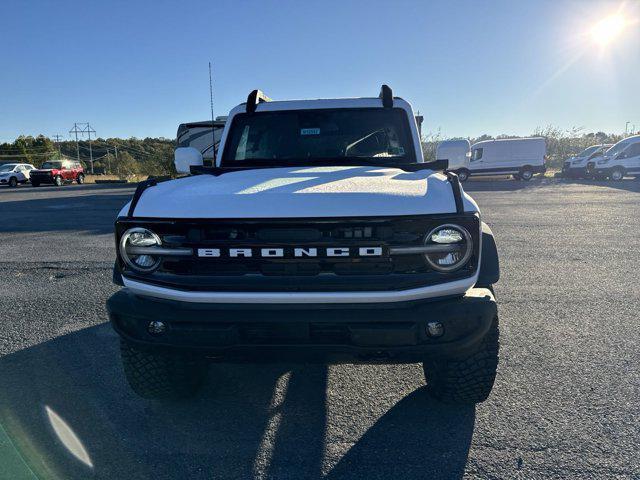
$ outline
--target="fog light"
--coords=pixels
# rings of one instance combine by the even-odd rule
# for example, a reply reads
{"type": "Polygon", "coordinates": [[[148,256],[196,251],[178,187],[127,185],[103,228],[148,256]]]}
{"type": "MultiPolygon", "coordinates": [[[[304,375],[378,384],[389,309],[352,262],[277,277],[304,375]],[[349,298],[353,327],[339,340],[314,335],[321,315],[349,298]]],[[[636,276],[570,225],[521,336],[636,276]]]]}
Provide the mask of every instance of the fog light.
{"type": "Polygon", "coordinates": [[[153,335],[158,335],[163,333],[166,329],[164,322],[160,321],[151,321],[148,325],[148,332],[153,335]]]}
{"type": "Polygon", "coordinates": [[[444,331],[444,327],[441,322],[434,322],[429,322],[428,321],[426,330],[428,335],[431,337],[439,337],[443,335],[444,331]]]}

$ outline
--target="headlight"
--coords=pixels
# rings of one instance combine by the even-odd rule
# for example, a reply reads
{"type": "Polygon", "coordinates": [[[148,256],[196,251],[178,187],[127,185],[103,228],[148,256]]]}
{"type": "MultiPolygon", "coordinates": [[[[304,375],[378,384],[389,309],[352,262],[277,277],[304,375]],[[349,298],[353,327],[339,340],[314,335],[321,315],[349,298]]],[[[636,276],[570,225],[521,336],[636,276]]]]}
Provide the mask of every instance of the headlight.
{"type": "Polygon", "coordinates": [[[471,257],[473,250],[472,237],[466,229],[458,225],[449,224],[439,226],[431,231],[425,239],[425,247],[432,247],[432,251],[425,253],[425,258],[430,266],[434,269],[441,272],[452,272],[464,266],[471,257]]]}
{"type": "Polygon", "coordinates": [[[137,227],[125,231],[120,240],[119,247],[120,254],[124,262],[133,269],[142,272],[148,273],[158,268],[161,262],[160,256],[152,256],[154,246],[156,248],[161,246],[161,241],[158,235],[148,229],[137,227]]]}

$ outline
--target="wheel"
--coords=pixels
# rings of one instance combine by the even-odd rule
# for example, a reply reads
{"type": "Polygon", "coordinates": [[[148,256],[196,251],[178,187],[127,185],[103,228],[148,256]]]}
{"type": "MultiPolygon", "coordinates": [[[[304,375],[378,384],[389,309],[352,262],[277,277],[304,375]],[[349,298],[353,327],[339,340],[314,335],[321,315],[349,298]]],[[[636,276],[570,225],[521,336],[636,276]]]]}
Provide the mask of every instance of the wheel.
{"type": "Polygon", "coordinates": [[[39,187],[40,183],[36,181],[31,181],[31,185],[34,187],[39,187]]]}
{"type": "Polygon", "coordinates": [[[469,171],[465,169],[458,171],[457,174],[460,181],[461,182],[465,182],[468,180],[469,176],[469,171]]]}
{"type": "Polygon", "coordinates": [[[619,181],[623,179],[624,177],[624,172],[623,170],[619,168],[615,168],[611,173],[610,175],[610,179],[614,181],[619,181]]]}
{"type": "Polygon", "coordinates": [[[77,179],[76,177],[76,182],[79,184],[83,184],[84,182],[84,175],[82,174],[78,174],[77,179]]]}
{"type": "Polygon", "coordinates": [[[427,384],[427,389],[432,396],[445,403],[470,404],[479,403],[487,399],[493,387],[495,379],[499,356],[499,333],[498,318],[496,317],[477,351],[466,358],[462,360],[437,361],[423,364],[424,373],[427,384]]]}
{"type": "Polygon", "coordinates": [[[11,177],[9,180],[9,184],[8,182],[9,187],[17,187],[18,183],[17,178],[15,177],[11,177]]]}
{"type": "Polygon", "coordinates": [[[63,182],[62,178],[60,176],[56,176],[54,179],[54,184],[59,187],[62,186],[63,182]]]}
{"type": "Polygon", "coordinates": [[[184,398],[192,396],[198,391],[206,375],[207,369],[206,361],[176,353],[164,353],[149,351],[138,348],[121,339],[121,358],[126,379],[133,390],[141,397],[149,399],[178,398],[184,398]]]}
{"type": "Polygon", "coordinates": [[[532,179],[534,174],[532,170],[527,167],[525,167],[520,171],[519,175],[520,179],[525,180],[523,181],[528,181],[532,179]]]}

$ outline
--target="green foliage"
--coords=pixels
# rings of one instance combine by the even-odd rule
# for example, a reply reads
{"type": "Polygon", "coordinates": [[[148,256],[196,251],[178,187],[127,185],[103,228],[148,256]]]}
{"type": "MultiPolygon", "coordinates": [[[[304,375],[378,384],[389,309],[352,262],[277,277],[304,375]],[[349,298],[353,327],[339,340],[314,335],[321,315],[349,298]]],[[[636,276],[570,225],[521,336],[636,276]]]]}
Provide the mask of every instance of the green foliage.
{"type": "Polygon", "coordinates": [[[29,136],[19,136],[13,143],[4,143],[0,144],[0,163],[10,162],[14,163],[30,163],[39,166],[45,161],[51,158],[56,152],[55,148],[51,140],[43,135],[38,135],[37,137],[29,136]]]}
{"type": "Polygon", "coordinates": [[[92,140],[90,147],[88,140],[80,140],[76,148],[76,140],[68,140],[55,144],[47,137],[40,135],[36,137],[30,136],[20,136],[14,142],[0,144],[0,163],[9,162],[25,162],[40,166],[43,162],[55,158],[66,157],[74,159],[78,157],[86,170],[90,172],[90,150],[93,156],[94,172],[118,175],[123,177],[134,174],[161,176],[172,175],[176,174],[173,162],[174,141],[163,138],[128,139],[110,138],[105,139],[99,138],[92,140]]]}

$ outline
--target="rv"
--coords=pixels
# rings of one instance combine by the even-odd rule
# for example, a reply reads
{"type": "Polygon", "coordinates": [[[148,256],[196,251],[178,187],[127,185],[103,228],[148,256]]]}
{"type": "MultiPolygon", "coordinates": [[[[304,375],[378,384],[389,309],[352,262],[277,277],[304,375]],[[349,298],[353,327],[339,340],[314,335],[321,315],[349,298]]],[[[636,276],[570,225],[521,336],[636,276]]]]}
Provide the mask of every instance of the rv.
{"type": "Polygon", "coordinates": [[[546,144],[544,138],[519,138],[513,139],[488,140],[475,143],[471,148],[468,176],[512,175],[514,179],[528,181],[537,173],[544,173],[546,169],[545,161],[546,153],[546,144]]]}
{"type": "Polygon", "coordinates": [[[448,160],[448,169],[458,174],[460,181],[464,182],[468,179],[470,151],[470,142],[465,139],[460,140],[447,140],[439,143],[436,150],[436,160],[448,160]]]}
{"type": "Polygon", "coordinates": [[[217,151],[227,117],[225,116],[218,116],[215,121],[207,121],[184,123],[179,125],[177,133],[177,140],[176,142],[177,148],[184,147],[191,147],[196,149],[202,154],[204,165],[211,165],[217,153],[217,151]]]}

